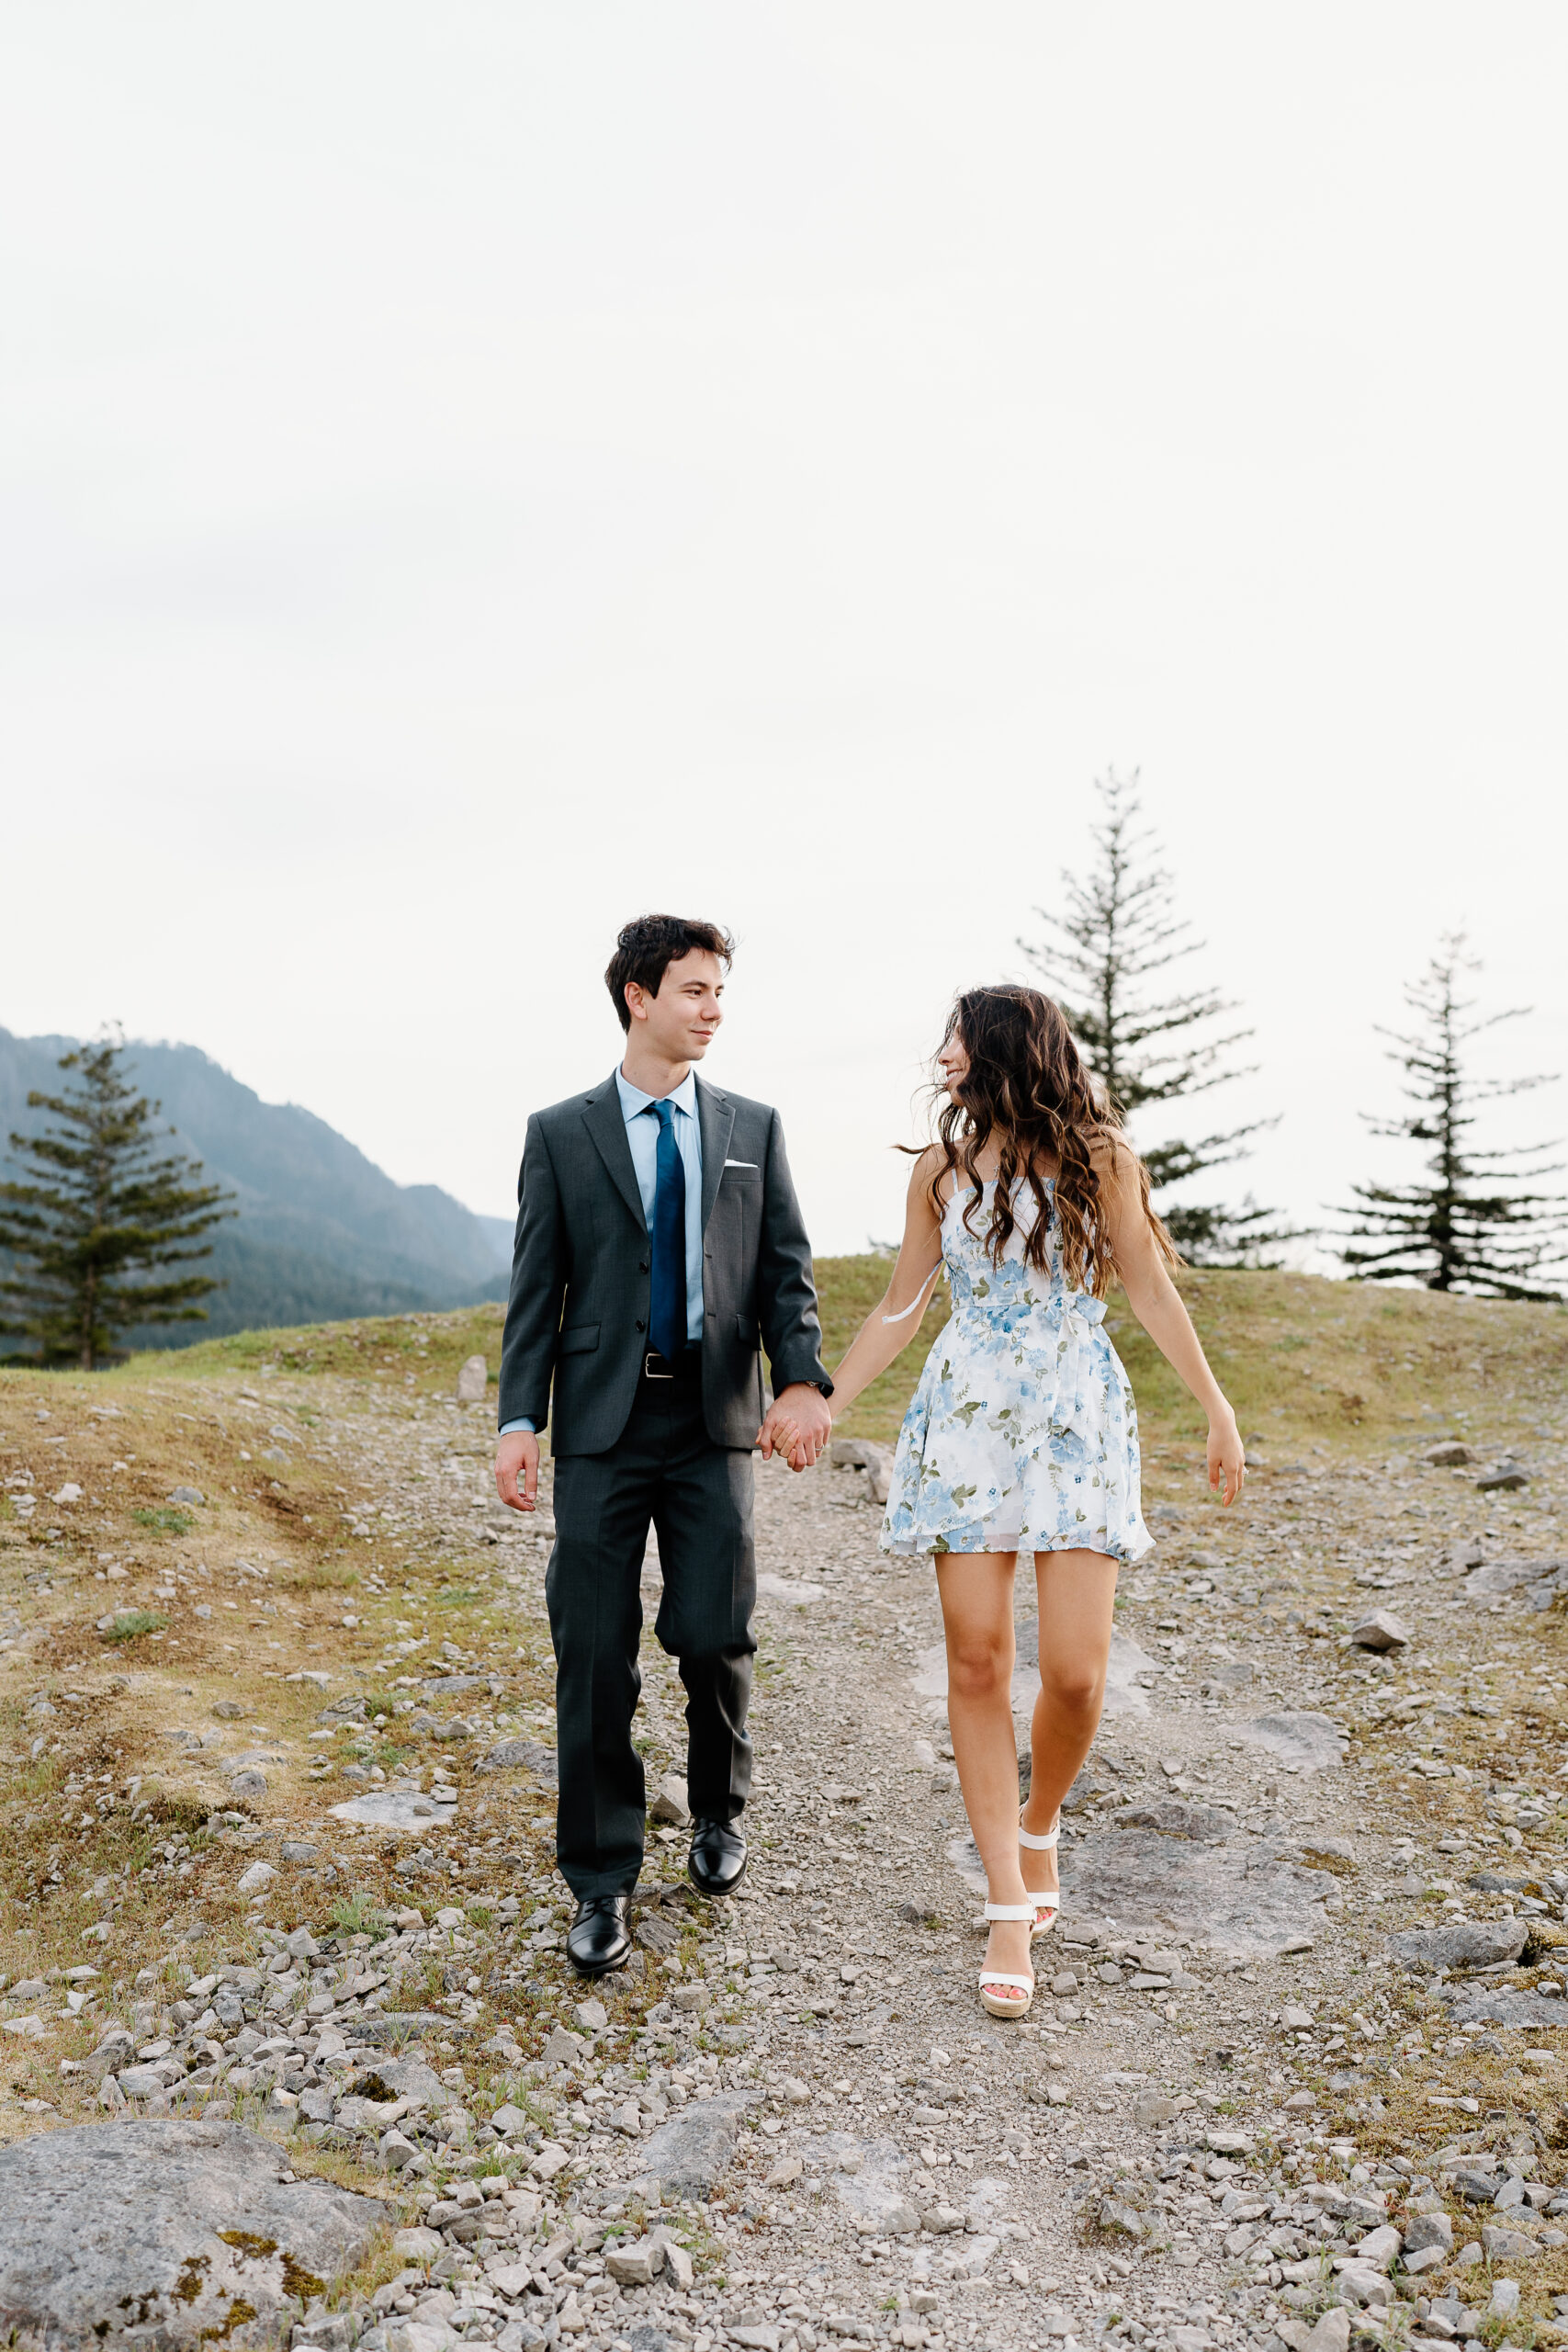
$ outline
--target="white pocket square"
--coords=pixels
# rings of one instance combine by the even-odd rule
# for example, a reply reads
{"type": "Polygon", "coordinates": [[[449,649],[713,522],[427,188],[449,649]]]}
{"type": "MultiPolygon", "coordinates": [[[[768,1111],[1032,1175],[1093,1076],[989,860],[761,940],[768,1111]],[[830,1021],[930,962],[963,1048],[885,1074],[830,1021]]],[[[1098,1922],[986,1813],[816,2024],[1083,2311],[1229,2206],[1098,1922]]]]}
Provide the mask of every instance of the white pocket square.
{"type": "Polygon", "coordinates": [[[724,1163],[725,1168],[757,1170],[760,1164],[728,1158],[724,1163]]]}

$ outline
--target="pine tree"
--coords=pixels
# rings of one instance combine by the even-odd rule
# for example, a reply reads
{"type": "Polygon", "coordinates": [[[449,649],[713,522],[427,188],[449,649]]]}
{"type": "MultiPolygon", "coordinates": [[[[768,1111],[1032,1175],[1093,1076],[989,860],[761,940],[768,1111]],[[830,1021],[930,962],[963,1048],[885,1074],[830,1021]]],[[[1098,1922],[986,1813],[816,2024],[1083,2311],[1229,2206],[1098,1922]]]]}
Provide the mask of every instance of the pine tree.
{"type": "Polygon", "coordinates": [[[1524,1007],[1475,1018],[1478,1000],[1461,997],[1461,973],[1481,968],[1466,952],[1462,933],[1445,936],[1425,976],[1404,991],[1421,1025],[1413,1035],[1379,1029],[1393,1042],[1389,1057],[1407,1073],[1403,1091],[1415,1109],[1393,1120],[1368,1119],[1372,1133],[1429,1145],[1428,1183],[1406,1186],[1352,1185],[1355,1205],[1338,1212],[1352,1219],[1343,1241],[1374,1247],[1341,1246],[1340,1255],[1354,1281],[1411,1281],[1433,1289],[1517,1299],[1556,1299],[1562,1293],[1535,1281],[1542,1269],[1562,1261],[1562,1196],[1525,1189],[1561,1168],[1541,1159],[1551,1147],[1481,1150],[1468,1140],[1479,1105],[1553,1081],[1540,1076],[1498,1080],[1472,1078],[1466,1068],[1466,1046],[1482,1033],[1522,1014],[1524,1007]]]}
{"type": "Polygon", "coordinates": [[[199,1301],[221,1285],[208,1275],[190,1273],[162,1281],[141,1279],[151,1271],[208,1257],[212,1247],[198,1238],[232,1211],[221,1186],[197,1184],[201,1163],[175,1155],[159,1156],[152,1125],[162,1107],[135,1093],[121,1073],[122,1040],[117,1037],[62,1057],[61,1070],[81,1072],[81,1084],[60,1096],[29,1091],[28,1107],[46,1111],[58,1125],[38,1136],[10,1135],[11,1152],[33,1163],[30,1181],[0,1182],[0,1248],[11,1252],[12,1263],[0,1285],[0,1327],[34,1343],[33,1362],[94,1370],[117,1356],[117,1336],[133,1327],[207,1318],[199,1301]]]}
{"type": "MultiPolygon", "coordinates": [[[[1251,1073],[1225,1064],[1227,1053],[1253,1033],[1246,1029],[1212,1034],[1235,1005],[1209,988],[1172,993],[1154,978],[1200,950],[1189,922],[1175,915],[1172,878],[1150,855],[1154,836],[1139,828],[1138,771],[1121,778],[1113,771],[1095,781],[1105,816],[1092,836],[1099,854],[1086,879],[1064,873],[1064,911],[1035,910],[1057,936],[1040,946],[1019,944],[1061,1002],[1084,1057],[1122,1115],[1132,1123],[1145,1107],[1184,1100],[1251,1073]]],[[[1209,1170],[1247,1158],[1247,1140],[1274,1122],[1257,1121],[1231,1129],[1142,1148],[1158,1210],[1186,1257],[1195,1263],[1218,1266],[1277,1264],[1268,1253],[1301,1234],[1272,1223],[1278,1212],[1259,1207],[1249,1194],[1237,1208],[1215,1204],[1168,1204],[1160,1195],[1209,1170]]]]}

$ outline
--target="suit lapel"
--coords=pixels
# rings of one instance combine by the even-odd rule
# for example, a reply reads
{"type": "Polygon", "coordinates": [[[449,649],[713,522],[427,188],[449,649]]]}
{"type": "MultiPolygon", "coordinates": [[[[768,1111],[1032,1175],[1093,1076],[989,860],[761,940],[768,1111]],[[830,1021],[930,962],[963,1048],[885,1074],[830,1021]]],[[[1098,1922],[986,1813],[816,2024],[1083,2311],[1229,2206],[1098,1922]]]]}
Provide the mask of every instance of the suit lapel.
{"type": "Polygon", "coordinates": [[[705,1233],[715,1204],[734,1125],[735,1113],[728,1099],[697,1078],[696,1088],[703,1162],[702,1224],[705,1233]]]}
{"type": "Polygon", "coordinates": [[[584,1125],[608,1172],[641,1230],[647,1232],[645,1215],[626,1134],[619,1093],[613,1075],[592,1097],[582,1114],[584,1125]]]}

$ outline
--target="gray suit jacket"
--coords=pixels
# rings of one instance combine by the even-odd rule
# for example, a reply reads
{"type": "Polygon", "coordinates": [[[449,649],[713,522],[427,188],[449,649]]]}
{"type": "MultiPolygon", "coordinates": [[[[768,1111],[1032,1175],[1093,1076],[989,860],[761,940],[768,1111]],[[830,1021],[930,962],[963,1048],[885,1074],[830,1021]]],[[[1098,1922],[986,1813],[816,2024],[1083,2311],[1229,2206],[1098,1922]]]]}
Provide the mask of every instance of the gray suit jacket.
{"type": "MultiPolygon", "coordinates": [[[[601,1086],[530,1116],[519,1182],[519,1209],[500,1377],[500,1423],[526,1416],[542,1430],[548,1416],[555,1455],[602,1453],[616,1444],[630,1415],[649,1342],[651,1249],[614,1073],[601,1086]]],[[[762,1415],[761,1349],[766,1348],[775,1393],[793,1382],[825,1382],[810,1253],[789,1170],[778,1113],[768,1106],[720,1091],[698,1078],[696,1089],[703,1162],[704,1286],[703,1399],[707,1433],[719,1447],[750,1450],[762,1415]]]]}

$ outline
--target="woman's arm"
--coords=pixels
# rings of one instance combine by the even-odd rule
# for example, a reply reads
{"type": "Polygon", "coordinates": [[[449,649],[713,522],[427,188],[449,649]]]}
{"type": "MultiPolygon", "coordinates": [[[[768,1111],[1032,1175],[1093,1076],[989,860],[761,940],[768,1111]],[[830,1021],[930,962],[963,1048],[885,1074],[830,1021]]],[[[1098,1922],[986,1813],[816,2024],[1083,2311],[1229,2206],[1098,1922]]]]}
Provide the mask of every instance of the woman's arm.
{"type": "Polygon", "coordinates": [[[1119,1143],[1099,1166],[1108,1235],[1125,1294],[1135,1317],[1209,1419],[1207,1458],[1210,1487],[1224,1486],[1223,1499],[1227,1506],[1240,1495],[1245,1480],[1243,1449],[1235,1413],[1215,1380],[1190,1317],[1157,1247],[1143,1203],[1136,1165],[1129,1147],[1119,1143]]]}
{"type": "Polygon", "coordinates": [[[940,1226],[931,1200],[931,1182],[942,1156],[928,1149],[914,1165],[907,1198],[906,1228],[899,1254],[887,1289],[861,1329],[833,1376],[832,1413],[837,1420],[861,1393],[887,1368],[919,1328],[931,1278],[942,1263],[940,1226]]]}

